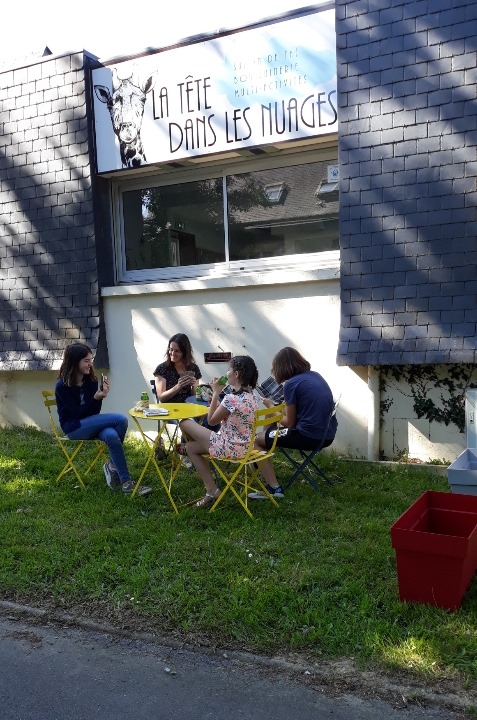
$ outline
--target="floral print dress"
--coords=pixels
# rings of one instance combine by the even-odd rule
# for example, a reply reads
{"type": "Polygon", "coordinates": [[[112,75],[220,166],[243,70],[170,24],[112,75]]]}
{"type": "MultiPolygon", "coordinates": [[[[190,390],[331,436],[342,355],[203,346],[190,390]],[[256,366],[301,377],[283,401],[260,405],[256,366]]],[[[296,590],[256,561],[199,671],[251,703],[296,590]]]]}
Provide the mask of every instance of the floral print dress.
{"type": "Polygon", "coordinates": [[[258,408],[257,400],[251,393],[243,392],[238,395],[231,393],[225,396],[221,403],[230,414],[222,423],[219,432],[211,434],[209,452],[212,457],[240,459],[246,454],[251,438],[255,412],[258,408]]]}

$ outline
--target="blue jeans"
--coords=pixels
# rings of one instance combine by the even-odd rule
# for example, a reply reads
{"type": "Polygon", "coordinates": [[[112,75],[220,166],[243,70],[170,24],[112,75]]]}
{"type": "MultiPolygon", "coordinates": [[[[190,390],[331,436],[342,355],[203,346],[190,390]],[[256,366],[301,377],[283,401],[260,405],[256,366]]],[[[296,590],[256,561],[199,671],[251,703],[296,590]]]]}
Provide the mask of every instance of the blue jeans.
{"type": "Polygon", "coordinates": [[[104,413],[90,416],[80,420],[80,427],[67,436],[73,440],[87,440],[97,438],[106,443],[108,447],[111,461],[118,473],[121,484],[131,480],[124,452],[123,443],[128,427],[128,420],[125,415],[113,413],[104,413]]]}

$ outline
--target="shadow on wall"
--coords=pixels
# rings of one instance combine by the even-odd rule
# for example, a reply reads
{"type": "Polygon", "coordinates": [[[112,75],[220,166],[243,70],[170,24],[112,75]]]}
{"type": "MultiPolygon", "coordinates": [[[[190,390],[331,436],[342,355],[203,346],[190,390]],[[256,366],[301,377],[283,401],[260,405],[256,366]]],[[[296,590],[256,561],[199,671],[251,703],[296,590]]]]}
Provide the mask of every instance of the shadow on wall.
{"type": "Polygon", "coordinates": [[[471,239],[475,234],[475,168],[464,149],[473,144],[475,79],[465,67],[473,67],[475,58],[460,49],[458,65],[450,60],[456,53],[454,34],[459,27],[462,48],[466,36],[471,47],[474,32],[466,21],[466,2],[452,14],[442,13],[443,26],[431,7],[422,13],[415,3],[398,2],[393,9],[392,42],[380,39],[387,26],[379,26],[380,15],[351,5],[337,22],[340,165],[340,223],[342,311],[339,362],[364,364],[420,362],[435,363],[452,361],[475,362],[475,288],[476,266],[471,239]],[[349,69],[359,80],[359,91],[349,85],[349,69]],[[360,61],[355,61],[356,46],[361,49],[360,61]],[[377,42],[369,42],[370,33],[376,36],[377,42]],[[422,32],[416,33],[416,16],[422,32]],[[361,117],[355,119],[358,101],[361,117]],[[392,45],[379,53],[381,44],[392,45]],[[437,80],[434,88],[430,82],[431,77],[437,80]],[[356,30],[356,14],[361,24],[356,30]]]}
{"type": "Polygon", "coordinates": [[[150,389],[149,383],[155,367],[164,360],[168,339],[176,332],[185,332],[191,340],[196,361],[205,381],[224,373],[226,365],[204,363],[204,352],[227,352],[251,355],[256,362],[262,379],[270,375],[272,356],[285,345],[296,346],[310,362],[313,369],[321,373],[329,383],[336,397],[342,396],[339,413],[342,418],[343,429],[339,431],[339,451],[363,457],[367,452],[367,410],[369,403],[367,382],[350,369],[336,367],[336,354],[339,314],[339,304],[337,300],[337,282],[328,283],[308,283],[306,287],[288,285],[250,287],[216,291],[194,291],[148,295],[126,295],[106,298],[105,307],[111,363],[112,397],[117,411],[124,408],[125,394],[132,403],[138,399],[141,391],[150,389]],[[317,318],[310,331],[310,317],[317,318]]]}
{"type": "MultiPolygon", "coordinates": [[[[86,97],[79,95],[72,107],[61,98],[42,105],[36,115],[32,110],[28,117],[28,131],[17,129],[15,122],[9,122],[10,133],[4,135],[5,145],[10,142],[9,153],[0,154],[0,166],[2,170],[2,239],[5,250],[2,267],[8,268],[9,277],[3,280],[4,321],[0,343],[0,367],[6,370],[44,370],[58,366],[66,343],[78,340],[86,341],[97,352],[100,322],[99,313],[100,306],[89,154],[86,97]],[[26,152],[32,157],[41,152],[41,163],[25,165],[26,152]],[[45,105],[50,106],[49,115],[45,115],[45,105]]],[[[61,77],[71,88],[71,78],[75,75],[80,93],[84,82],[83,55],[79,54],[41,63],[42,77],[55,76],[55,86],[61,87],[61,77]]],[[[9,98],[24,100],[25,84],[19,83],[10,88],[9,98]]],[[[31,87],[35,85],[37,65],[19,70],[19,77],[32,73],[31,87]]],[[[40,101],[32,97],[32,107],[40,101]]]]}

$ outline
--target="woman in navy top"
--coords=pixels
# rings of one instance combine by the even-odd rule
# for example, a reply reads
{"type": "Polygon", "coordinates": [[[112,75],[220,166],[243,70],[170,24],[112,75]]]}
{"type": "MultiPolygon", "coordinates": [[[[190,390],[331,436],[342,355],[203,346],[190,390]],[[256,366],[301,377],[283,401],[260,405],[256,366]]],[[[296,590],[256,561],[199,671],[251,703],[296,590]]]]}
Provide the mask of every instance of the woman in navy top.
{"type": "MultiPolygon", "coordinates": [[[[284,384],[284,397],[286,406],[277,441],[277,446],[308,451],[313,450],[320,446],[327,447],[333,442],[337,428],[337,420],[335,414],[330,419],[334,406],[334,402],[332,392],[328,384],[320,374],[311,370],[310,364],[295,348],[285,347],[276,354],[272,361],[272,374],[277,382],[284,384]]],[[[278,485],[271,461],[267,460],[261,466],[262,473],[266,481],[267,490],[276,497],[283,497],[283,488],[278,485]]],[[[257,446],[269,449],[277,430],[271,427],[257,437],[257,446]]],[[[262,399],[267,408],[274,404],[270,399],[262,399]]],[[[257,499],[264,496],[259,493],[253,493],[248,496],[257,499]]]]}
{"type": "MultiPolygon", "coordinates": [[[[64,433],[72,440],[86,440],[98,438],[107,444],[110,455],[110,462],[104,464],[103,468],[108,486],[113,489],[120,484],[123,492],[132,493],[135,485],[130,476],[124,452],[123,443],[129,422],[125,415],[112,413],[101,414],[102,400],[107,397],[110,388],[108,380],[105,376],[101,388],[94,373],[92,351],[87,345],[80,343],[72,343],[65,350],[55,389],[56,402],[60,425],[64,433]]],[[[137,494],[146,495],[151,492],[151,487],[138,487],[137,494]]]]}

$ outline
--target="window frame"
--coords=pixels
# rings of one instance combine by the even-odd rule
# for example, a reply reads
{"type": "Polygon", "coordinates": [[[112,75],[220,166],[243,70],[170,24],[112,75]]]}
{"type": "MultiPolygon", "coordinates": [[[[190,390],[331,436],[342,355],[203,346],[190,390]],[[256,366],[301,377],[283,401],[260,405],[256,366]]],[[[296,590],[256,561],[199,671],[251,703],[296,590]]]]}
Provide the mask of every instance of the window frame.
{"type": "Polygon", "coordinates": [[[337,141],[325,143],[320,142],[299,151],[287,149],[280,152],[265,153],[255,156],[248,153],[244,156],[237,153],[237,157],[221,159],[217,157],[212,161],[203,158],[179,167],[161,166],[144,173],[128,174],[113,177],[111,187],[111,200],[113,239],[115,262],[115,278],[118,285],[170,282],[192,279],[202,279],[231,276],[282,269],[317,269],[328,267],[331,262],[339,262],[339,250],[333,250],[265,258],[231,261],[229,255],[229,243],[225,241],[225,260],[219,263],[136,270],[127,270],[123,217],[122,194],[134,190],[222,177],[223,186],[224,238],[228,238],[228,221],[226,179],[228,175],[327,161],[337,163],[338,149],[337,141]]]}

